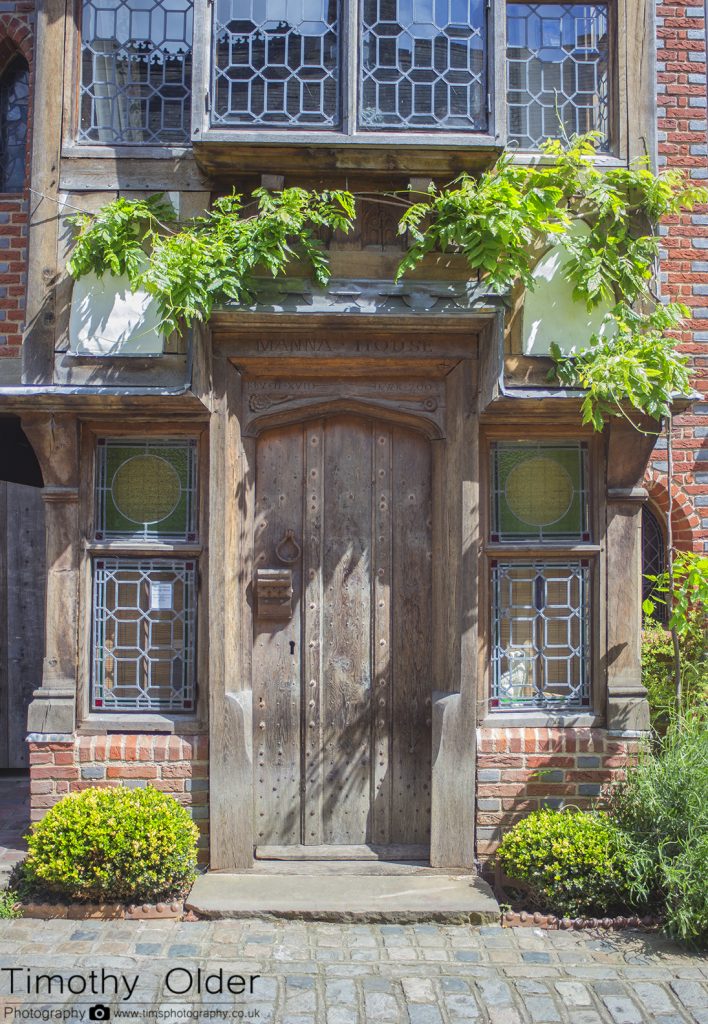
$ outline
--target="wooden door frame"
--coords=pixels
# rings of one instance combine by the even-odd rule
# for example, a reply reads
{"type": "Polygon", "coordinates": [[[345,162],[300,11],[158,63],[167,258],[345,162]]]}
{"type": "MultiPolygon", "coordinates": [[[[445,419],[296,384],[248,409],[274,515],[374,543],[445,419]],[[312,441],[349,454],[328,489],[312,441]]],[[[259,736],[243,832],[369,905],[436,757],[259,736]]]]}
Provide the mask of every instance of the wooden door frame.
{"type": "MultiPolygon", "coordinates": [[[[477,562],[479,555],[479,487],[478,338],[468,321],[441,332],[415,317],[384,332],[378,320],[375,331],[384,339],[372,358],[361,357],[361,316],[352,334],[332,335],[330,324],[322,323],[323,334],[311,327],[308,337],[330,339],[323,354],[296,347],[274,359],[260,341],[265,334],[260,323],[257,332],[215,330],[206,371],[210,381],[211,423],[209,632],[211,869],[232,870],[252,867],[254,861],[251,648],[253,635],[252,596],[256,436],[261,430],[290,416],[300,422],[310,414],[303,407],[262,416],[254,426],[247,385],[254,376],[301,381],[325,376],[330,382],[358,381],[364,387],[384,379],[438,380],[444,393],[445,415],[440,429],[431,410],[406,408],[396,411],[387,400],[359,402],[351,396],[311,405],[312,417],[354,411],[416,428],[429,437],[432,451],[433,545],[433,690],[431,818],[431,865],[444,867],[474,868],[477,665],[477,562]],[[392,358],[386,339],[417,336],[423,349],[401,353],[398,341],[392,358]]],[[[269,335],[281,340],[285,329],[275,320],[269,335]]],[[[371,353],[372,329],[366,329],[366,353],[371,353]]]]}

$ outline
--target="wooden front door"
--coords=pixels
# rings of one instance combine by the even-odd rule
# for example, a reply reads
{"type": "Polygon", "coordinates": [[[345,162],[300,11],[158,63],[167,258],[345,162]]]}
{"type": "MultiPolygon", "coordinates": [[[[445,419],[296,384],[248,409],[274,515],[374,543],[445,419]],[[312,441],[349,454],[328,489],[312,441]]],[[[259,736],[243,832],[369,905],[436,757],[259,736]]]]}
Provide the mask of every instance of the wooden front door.
{"type": "Polygon", "coordinates": [[[431,772],[431,454],[429,441],[413,430],[355,416],[344,415],[266,431],[258,440],[256,470],[253,696],[255,844],[260,856],[283,847],[306,856],[317,848],[378,846],[400,857],[407,853],[399,847],[425,847],[429,844],[431,772]],[[292,577],[292,610],[268,607],[265,569],[279,569],[281,596],[288,570],[292,577]]]}

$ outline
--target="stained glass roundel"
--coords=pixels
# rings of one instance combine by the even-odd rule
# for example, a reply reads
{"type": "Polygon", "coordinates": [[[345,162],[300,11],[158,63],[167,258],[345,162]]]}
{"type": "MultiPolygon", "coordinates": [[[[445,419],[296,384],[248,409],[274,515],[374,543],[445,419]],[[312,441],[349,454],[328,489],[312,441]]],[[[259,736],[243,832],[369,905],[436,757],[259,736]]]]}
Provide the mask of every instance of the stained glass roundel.
{"type": "Polygon", "coordinates": [[[573,501],[574,489],[572,480],[565,468],[553,459],[543,456],[537,456],[519,463],[510,471],[505,484],[505,498],[510,509],[517,519],[530,526],[539,527],[548,526],[561,520],[568,512],[573,501]]]}
{"type": "Polygon", "coordinates": [[[113,477],[111,490],[114,504],[121,515],[131,522],[138,524],[160,523],[174,512],[180,500],[181,494],[181,484],[177,473],[167,460],[155,455],[147,454],[132,457],[120,465],[113,477]]]}

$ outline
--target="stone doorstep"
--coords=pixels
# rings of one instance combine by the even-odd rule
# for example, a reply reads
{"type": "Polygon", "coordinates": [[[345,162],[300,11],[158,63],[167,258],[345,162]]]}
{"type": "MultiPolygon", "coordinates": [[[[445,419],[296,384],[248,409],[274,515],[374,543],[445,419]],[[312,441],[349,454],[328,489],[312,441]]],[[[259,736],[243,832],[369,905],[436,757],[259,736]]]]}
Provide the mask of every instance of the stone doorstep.
{"type": "Polygon", "coordinates": [[[346,870],[346,865],[337,873],[319,870],[317,864],[308,864],[295,873],[292,869],[285,872],[253,870],[241,873],[210,872],[198,878],[185,902],[185,909],[207,919],[278,918],[351,923],[410,923],[430,921],[454,924],[499,924],[500,909],[489,885],[475,875],[446,873],[431,869],[408,873],[372,874],[346,870]]]}

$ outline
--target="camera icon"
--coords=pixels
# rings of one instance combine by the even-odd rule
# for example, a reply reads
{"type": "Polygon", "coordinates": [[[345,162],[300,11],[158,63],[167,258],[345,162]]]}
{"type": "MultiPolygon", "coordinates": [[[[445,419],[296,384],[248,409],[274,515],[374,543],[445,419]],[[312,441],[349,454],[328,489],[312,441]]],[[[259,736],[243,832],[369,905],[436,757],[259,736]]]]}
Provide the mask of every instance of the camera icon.
{"type": "Polygon", "coordinates": [[[97,1021],[101,1022],[110,1020],[111,1016],[111,1012],[109,1006],[102,1004],[95,1004],[88,1009],[88,1017],[89,1021],[97,1021]]]}

